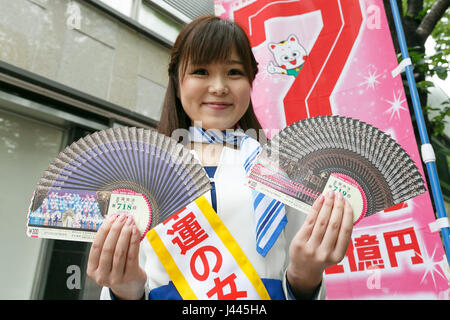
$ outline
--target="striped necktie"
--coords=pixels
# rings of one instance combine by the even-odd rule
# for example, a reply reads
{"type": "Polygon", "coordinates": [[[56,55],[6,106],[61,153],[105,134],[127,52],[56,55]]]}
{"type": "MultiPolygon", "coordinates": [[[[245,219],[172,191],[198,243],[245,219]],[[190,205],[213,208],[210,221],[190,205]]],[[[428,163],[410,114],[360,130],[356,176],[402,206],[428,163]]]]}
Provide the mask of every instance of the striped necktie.
{"type": "MultiPolygon", "coordinates": [[[[253,204],[254,210],[254,215],[256,226],[256,248],[258,253],[265,257],[286,225],[287,221],[284,204],[267,196],[262,193],[252,189],[253,204]]],[[[189,137],[190,141],[211,143],[218,144],[239,144],[240,156],[246,174],[248,174],[255,160],[261,149],[261,146],[258,141],[244,134],[243,130],[206,130],[200,127],[189,127],[189,137]]]]}

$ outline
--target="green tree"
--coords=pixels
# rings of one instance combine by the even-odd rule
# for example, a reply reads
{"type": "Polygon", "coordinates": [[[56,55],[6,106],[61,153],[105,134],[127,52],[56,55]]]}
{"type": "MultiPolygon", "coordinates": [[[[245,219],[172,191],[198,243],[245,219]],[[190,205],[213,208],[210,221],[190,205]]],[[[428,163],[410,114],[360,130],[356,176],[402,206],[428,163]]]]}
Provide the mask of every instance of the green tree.
{"type": "MultiPolygon", "coordinates": [[[[429,88],[436,85],[430,79],[435,75],[443,80],[447,79],[449,71],[450,43],[450,0],[396,0],[400,12],[408,49],[414,68],[414,76],[416,81],[421,104],[428,133],[436,155],[436,164],[445,201],[450,202],[450,137],[444,135],[444,121],[450,119],[450,99],[444,102],[441,109],[431,108],[428,104],[428,98],[429,88]],[[435,40],[435,54],[427,55],[425,51],[425,43],[430,36],[435,40]],[[429,111],[438,111],[432,119],[428,119],[429,111]]],[[[400,61],[401,55],[389,0],[383,0],[396,52],[400,61]]],[[[417,129],[408,86],[404,73],[403,79],[417,140],[420,146],[419,135],[417,129]]]]}

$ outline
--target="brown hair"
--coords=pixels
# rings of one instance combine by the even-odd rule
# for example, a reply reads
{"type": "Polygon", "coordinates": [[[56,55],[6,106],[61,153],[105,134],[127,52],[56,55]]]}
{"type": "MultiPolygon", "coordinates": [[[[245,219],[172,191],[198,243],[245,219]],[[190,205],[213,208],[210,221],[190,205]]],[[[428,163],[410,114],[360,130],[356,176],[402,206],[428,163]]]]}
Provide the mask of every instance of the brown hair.
{"type": "MultiPolygon", "coordinates": [[[[207,15],[199,18],[186,25],[181,31],[176,40],[171,52],[171,56],[168,70],[169,78],[168,86],[163,104],[161,118],[158,127],[158,131],[171,137],[173,131],[180,128],[187,129],[191,126],[191,120],[185,112],[177,95],[179,79],[183,77],[187,67],[188,63],[199,65],[205,65],[216,62],[226,61],[231,55],[233,47],[242,61],[246,75],[251,85],[258,71],[258,65],[252,52],[250,44],[244,30],[237,24],[231,21],[221,19],[212,15],[207,15]]],[[[245,131],[249,129],[255,129],[258,139],[261,132],[263,134],[261,126],[253,110],[252,102],[250,100],[250,104],[246,112],[238,122],[237,125],[245,131]]]]}

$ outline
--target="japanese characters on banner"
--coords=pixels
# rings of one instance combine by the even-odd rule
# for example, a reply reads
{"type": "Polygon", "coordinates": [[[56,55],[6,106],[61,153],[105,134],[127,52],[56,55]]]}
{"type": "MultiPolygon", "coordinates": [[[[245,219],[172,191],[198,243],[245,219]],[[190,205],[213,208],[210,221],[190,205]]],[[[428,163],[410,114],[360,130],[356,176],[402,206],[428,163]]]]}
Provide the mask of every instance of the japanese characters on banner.
{"type": "Polygon", "coordinates": [[[202,299],[235,300],[239,298],[271,300],[263,283],[247,258],[205,197],[202,196],[148,232],[146,236],[183,299],[193,300],[202,299]],[[215,261],[214,267],[209,265],[208,259],[215,261]]]}
{"type": "MultiPolygon", "coordinates": [[[[254,54],[259,64],[259,71],[253,85],[252,102],[259,120],[269,134],[299,120],[309,117],[334,114],[351,117],[369,123],[390,135],[408,152],[424,177],[424,172],[414,135],[403,86],[400,74],[394,77],[390,74],[398,65],[388,25],[382,0],[288,0],[280,1],[258,0],[215,0],[215,11],[218,16],[235,21],[243,27],[249,36],[254,54]]],[[[366,218],[355,225],[351,241],[346,256],[341,263],[326,269],[325,276],[328,299],[450,299],[450,275],[439,233],[431,231],[429,224],[435,220],[429,192],[366,218]]]]}

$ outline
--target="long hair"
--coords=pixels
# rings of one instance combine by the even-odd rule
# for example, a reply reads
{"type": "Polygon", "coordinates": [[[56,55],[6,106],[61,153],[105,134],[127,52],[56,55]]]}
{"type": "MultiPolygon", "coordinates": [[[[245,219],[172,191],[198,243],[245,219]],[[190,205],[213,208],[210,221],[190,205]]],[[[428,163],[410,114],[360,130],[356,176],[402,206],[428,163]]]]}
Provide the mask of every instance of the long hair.
{"type": "MultiPolygon", "coordinates": [[[[229,59],[234,48],[242,61],[245,73],[251,85],[258,71],[258,64],[252,52],[250,44],[245,32],[238,24],[212,15],[208,15],[199,18],[186,25],[179,34],[171,51],[170,60],[168,71],[169,81],[162,109],[162,113],[158,127],[158,131],[169,136],[177,129],[188,129],[191,124],[191,120],[185,112],[177,95],[179,87],[179,80],[183,78],[188,64],[205,65],[212,63],[223,62],[229,59]]],[[[254,112],[251,100],[248,109],[236,125],[245,131],[253,128],[256,135],[255,139],[266,138],[259,135],[264,135],[262,128],[254,112]]]]}

